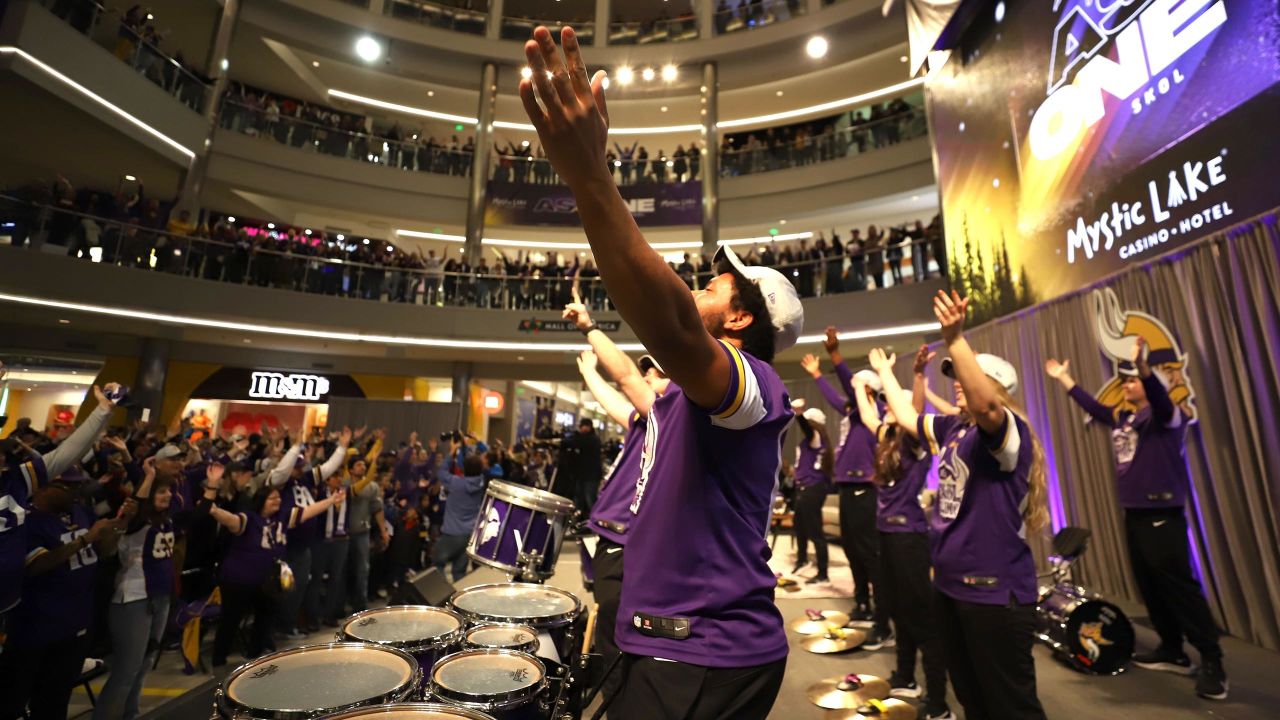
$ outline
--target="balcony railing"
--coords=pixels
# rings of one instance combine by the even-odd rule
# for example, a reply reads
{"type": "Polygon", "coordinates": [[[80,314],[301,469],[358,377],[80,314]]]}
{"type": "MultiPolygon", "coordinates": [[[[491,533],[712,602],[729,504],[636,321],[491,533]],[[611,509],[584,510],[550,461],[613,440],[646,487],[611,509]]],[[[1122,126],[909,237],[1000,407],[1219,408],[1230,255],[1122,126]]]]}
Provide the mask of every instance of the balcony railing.
{"type": "Polygon", "coordinates": [[[480,35],[485,33],[487,18],[487,12],[444,3],[432,2],[428,0],[387,0],[384,6],[384,14],[397,19],[449,30],[480,35]]]}
{"type": "MultiPolygon", "coordinates": [[[[0,195],[0,243],[109,265],[214,281],[376,301],[518,310],[557,310],[569,301],[575,285],[586,302],[599,310],[611,307],[598,274],[587,264],[560,265],[555,255],[508,258],[495,249],[496,263],[460,272],[445,271],[444,257],[403,252],[381,240],[360,240],[322,231],[296,235],[255,227],[215,225],[216,240],[202,228],[181,234],[139,224],[134,218],[114,219],[0,195]]],[[[838,252],[826,247],[795,250],[802,258],[764,243],[741,253],[748,264],[769,264],[790,278],[803,298],[876,289],[946,274],[945,248],[941,235],[925,231],[909,237],[895,232],[868,243],[846,246],[838,252]]],[[[712,276],[707,269],[697,270],[698,258],[670,266],[691,288],[703,287],[712,276]]]]}
{"type": "Polygon", "coordinates": [[[146,11],[137,6],[123,15],[93,0],[47,0],[44,4],[50,7],[51,12],[110,52],[145,78],[160,87],[196,112],[203,111],[210,85],[188,66],[180,52],[172,57],[159,48],[161,38],[151,29],[146,11]]]}
{"type": "Polygon", "coordinates": [[[806,0],[739,0],[736,5],[730,0],[721,0],[713,17],[713,24],[716,34],[720,35],[759,28],[806,14],[806,0]]]}
{"type": "Polygon", "coordinates": [[[500,38],[506,40],[525,41],[532,37],[533,29],[540,25],[544,25],[551,31],[553,36],[558,40],[561,28],[565,26],[571,26],[574,30],[581,45],[590,45],[594,44],[595,23],[587,20],[560,20],[502,16],[499,32],[500,38]]]}
{"type": "Polygon", "coordinates": [[[642,45],[656,43],[689,41],[697,39],[699,35],[696,17],[690,16],[673,19],[660,19],[645,21],[614,21],[609,24],[608,41],[610,45],[642,45]]]}

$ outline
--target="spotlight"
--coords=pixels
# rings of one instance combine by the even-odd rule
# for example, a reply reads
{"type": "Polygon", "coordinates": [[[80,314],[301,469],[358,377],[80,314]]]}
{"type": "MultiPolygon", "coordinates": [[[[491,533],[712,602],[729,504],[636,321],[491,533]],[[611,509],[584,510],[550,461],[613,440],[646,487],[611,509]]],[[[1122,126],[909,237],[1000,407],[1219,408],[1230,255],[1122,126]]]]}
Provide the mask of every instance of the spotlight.
{"type": "Polygon", "coordinates": [[[668,64],[662,68],[661,73],[662,79],[667,82],[672,82],[676,80],[678,73],[678,67],[672,64],[668,64]]]}
{"type": "Polygon", "coordinates": [[[624,66],[617,70],[617,76],[619,83],[625,86],[631,83],[634,79],[634,71],[629,67],[624,66]]]}
{"type": "Polygon", "coordinates": [[[825,56],[828,51],[828,42],[823,36],[815,36],[810,38],[806,45],[806,51],[809,57],[815,59],[819,59],[825,56]]]}
{"type": "Polygon", "coordinates": [[[656,74],[652,67],[647,67],[642,70],[641,76],[643,80],[647,82],[654,80],[656,74]]]}
{"type": "Polygon", "coordinates": [[[532,72],[531,68],[526,66],[521,68],[520,74],[523,79],[527,79],[531,78],[532,72]]]}
{"type": "Polygon", "coordinates": [[[321,64],[317,61],[313,61],[312,64],[313,68],[318,68],[320,65],[321,64]]]}
{"type": "Polygon", "coordinates": [[[998,2],[995,7],[994,16],[996,22],[1001,23],[1004,19],[1006,10],[1004,2],[998,2]]]}
{"type": "Polygon", "coordinates": [[[386,248],[387,253],[391,253],[394,251],[394,247],[390,245],[389,244],[386,248]]]}
{"type": "Polygon", "coordinates": [[[338,242],[339,241],[344,241],[345,239],[345,235],[343,234],[337,234],[336,238],[338,242]]]}
{"type": "Polygon", "coordinates": [[[364,238],[363,237],[362,242],[364,245],[368,245],[371,243],[370,242],[368,238],[364,238]]]}
{"type": "Polygon", "coordinates": [[[228,216],[227,218],[227,222],[233,224],[236,222],[236,218],[233,216],[228,216]]]}
{"type": "Polygon", "coordinates": [[[619,160],[614,160],[614,167],[621,167],[621,161],[619,160]]]}
{"type": "Polygon", "coordinates": [[[149,22],[150,21],[154,20],[154,15],[151,13],[147,13],[146,18],[149,22]]]}
{"type": "Polygon", "coordinates": [[[305,235],[310,236],[312,235],[312,230],[310,229],[305,229],[304,232],[305,235]]]}
{"type": "Polygon", "coordinates": [[[666,167],[669,168],[673,168],[674,166],[674,162],[669,160],[666,163],[666,167]]]}
{"type": "Polygon", "coordinates": [[[524,140],[523,142],[522,140],[521,146],[525,148],[529,147],[530,143],[528,140],[524,140]]]}
{"type": "Polygon", "coordinates": [[[383,49],[380,43],[372,37],[367,35],[359,38],[355,44],[355,51],[358,57],[367,62],[373,62],[379,59],[382,55],[383,49]]]}
{"type": "Polygon", "coordinates": [[[267,224],[268,229],[275,229],[275,227],[276,227],[274,223],[268,223],[268,226],[267,224]]]}

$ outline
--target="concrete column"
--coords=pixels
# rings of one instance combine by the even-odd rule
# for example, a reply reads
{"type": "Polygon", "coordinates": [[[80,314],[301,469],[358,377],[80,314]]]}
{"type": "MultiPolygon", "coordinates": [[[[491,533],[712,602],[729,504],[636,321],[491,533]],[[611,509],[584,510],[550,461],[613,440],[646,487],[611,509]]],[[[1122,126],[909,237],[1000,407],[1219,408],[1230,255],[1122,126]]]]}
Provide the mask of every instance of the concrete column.
{"type": "Polygon", "coordinates": [[[601,47],[608,45],[609,25],[611,18],[611,0],[595,0],[594,37],[594,46],[601,47]]]}
{"type": "Polygon", "coordinates": [[[457,428],[465,432],[468,426],[470,418],[470,386],[472,379],[472,363],[460,362],[454,365],[452,380],[452,386],[453,402],[459,403],[459,409],[457,423],[457,428]]]}
{"type": "Polygon", "coordinates": [[[218,108],[228,82],[228,57],[242,0],[224,0],[220,18],[205,66],[205,75],[214,81],[205,95],[204,114],[207,125],[206,139],[202,146],[195,148],[196,154],[189,164],[175,211],[188,210],[194,223],[198,220],[201,206],[201,198],[217,122],[218,108]]]}
{"type": "Polygon", "coordinates": [[[485,36],[491,39],[498,39],[500,36],[501,22],[504,6],[503,0],[489,0],[488,6],[489,8],[485,36]]]}
{"type": "Polygon", "coordinates": [[[384,15],[386,0],[370,0],[369,7],[370,12],[379,15],[384,15]]]}
{"type": "Polygon", "coordinates": [[[493,120],[497,88],[497,70],[495,62],[485,62],[482,71],[481,88],[474,141],[475,149],[472,160],[465,235],[465,252],[468,262],[474,267],[481,257],[485,210],[487,203],[487,180],[492,143],[493,120]]]}
{"type": "Polygon", "coordinates": [[[134,382],[129,391],[130,404],[127,414],[130,422],[140,419],[144,416],[144,409],[149,411],[148,422],[162,423],[168,420],[161,417],[170,351],[170,344],[168,340],[148,337],[144,339],[134,382]]]}
{"type": "Polygon", "coordinates": [[[715,19],[714,16],[717,4],[717,0],[694,0],[694,10],[700,39],[706,39],[714,36],[715,19]]]}
{"type": "Polygon", "coordinates": [[[806,10],[808,14],[815,14],[823,8],[823,0],[806,0],[806,10]]]}
{"type": "Polygon", "coordinates": [[[715,62],[705,62],[702,66],[702,82],[700,91],[701,154],[702,210],[702,255],[706,258],[712,257],[718,248],[719,232],[718,201],[719,160],[718,105],[718,68],[715,62]]]}

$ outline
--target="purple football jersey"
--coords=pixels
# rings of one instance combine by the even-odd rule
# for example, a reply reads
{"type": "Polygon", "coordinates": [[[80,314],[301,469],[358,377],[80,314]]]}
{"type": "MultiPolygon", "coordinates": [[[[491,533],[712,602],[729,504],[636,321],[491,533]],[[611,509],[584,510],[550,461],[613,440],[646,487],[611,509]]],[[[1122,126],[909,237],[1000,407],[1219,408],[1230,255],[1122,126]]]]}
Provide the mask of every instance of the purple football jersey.
{"type": "Polygon", "coordinates": [[[29,550],[26,524],[28,500],[37,488],[48,482],[46,469],[42,457],[35,455],[20,463],[7,466],[0,475],[0,613],[18,604],[21,597],[26,555],[29,550]]]}
{"type": "Polygon", "coordinates": [[[902,474],[899,480],[880,484],[877,501],[877,529],[883,533],[910,532],[925,533],[928,528],[924,512],[919,502],[919,495],[925,486],[931,465],[928,454],[915,439],[903,431],[903,436],[900,448],[900,465],[902,474]]]}
{"type": "Polygon", "coordinates": [[[620,545],[626,545],[626,533],[632,517],[630,506],[635,496],[636,484],[640,477],[640,468],[646,424],[646,420],[633,412],[624,441],[623,447],[611,471],[603,484],[590,516],[590,527],[599,535],[620,545]]]}
{"type": "Polygon", "coordinates": [[[1185,505],[1190,481],[1185,458],[1185,438],[1188,419],[1181,409],[1174,406],[1158,377],[1154,374],[1142,380],[1150,404],[1136,412],[1121,412],[1117,418],[1109,407],[1103,405],[1077,385],[1070,392],[1070,396],[1096,420],[1111,428],[1112,443],[1117,467],[1117,487],[1120,506],[1127,508],[1148,508],[1181,507],[1185,505]]]}
{"type": "MultiPolygon", "coordinates": [[[[93,545],[87,545],[70,557],[68,561],[43,574],[25,577],[22,583],[23,601],[15,610],[9,626],[11,642],[16,646],[39,647],[78,635],[87,629],[92,618],[94,580],[97,568],[98,556],[93,545]]],[[[93,514],[82,505],[73,505],[68,514],[54,514],[30,508],[27,519],[28,560],[72,542],[87,533],[94,520],[93,514]]]]}
{"type": "Polygon", "coordinates": [[[266,519],[257,513],[252,512],[242,514],[242,531],[233,537],[226,555],[221,564],[221,576],[224,581],[245,585],[260,585],[265,582],[277,559],[282,558],[287,540],[282,523],[275,519],[266,519]]]}
{"type": "Polygon", "coordinates": [[[932,532],[935,587],[949,596],[962,601],[994,605],[1008,605],[1011,597],[1023,605],[1037,600],[1034,559],[1026,542],[1022,508],[1027,496],[1033,455],[1032,436],[1026,422],[1006,409],[1006,422],[996,437],[987,437],[978,427],[955,416],[920,414],[918,421],[919,434],[932,454],[939,458],[937,501],[929,517],[932,532]]]}
{"type": "MultiPolygon", "coordinates": [[[[842,361],[834,368],[846,398],[841,398],[823,377],[818,380],[819,388],[831,406],[842,414],[840,426],[840,445],[836,454],[832,480],[837,484],[869,483],[873,481],[877,441],[874,431],[864,424],[858,411],[852,387],[853,374],[842,361]]],[[[879,413],[883,417],[884,407],[877,402],[879,413]]]]}
{"type": "Polygon", "coordinates": [[[315,490],[319,483],[318,476],[321,470],[317,467],[306,467],[298,479],[291,477],[280,487],[281,504],[278,516],[286,528],[288,545],[298,547],[311,547],[319,538],[319,517],[314,517],[303,522],[301,516],[306,507],[316,502],[315,490]]]}
{"type": "Polygon", "coordinates": [[[120,541],[119,546],[120,569],[117,575],[112,601],[118,603],[132,602],[140,599],[169,596],[173,592],[174,574],[172,558],[176,536],[172,522],[166,517],[158,523],[135,521],[140,524],[133,525],[120,541]]]}
{"type": "Polygon", "coordinates": [[[631,506],[633,514],[625,556],[622,596],[616,628],[618,646],[625,652],[714,667],[747,667],[773,662],[787,656],[788,647],[781,616],[774,602],[775,578],[767,563],[771,553],[765,538],[770,521],[772,497],[782,461],[782,442],[793,415],[785,387],[771,366],[722,342],[732,372],[728,392],[721,406],[709,412],[691,402],[674,382],[649,410],[641,460],[641,474],[631,506]],[[653,625],[664,617],[675,634],[688,634],[684,639],[654,636],[653,625]]]}
{"type": "Polygon", "coordinates": [[[821,471],[821,458],[826,445],[815,437],[815,441],[819,442],[819,447],[813,447],[810,441],[802,437],[797,447],[797,457],[794,476],[796,488],[807,488],[827,482],[827,476],[821,471]]]}

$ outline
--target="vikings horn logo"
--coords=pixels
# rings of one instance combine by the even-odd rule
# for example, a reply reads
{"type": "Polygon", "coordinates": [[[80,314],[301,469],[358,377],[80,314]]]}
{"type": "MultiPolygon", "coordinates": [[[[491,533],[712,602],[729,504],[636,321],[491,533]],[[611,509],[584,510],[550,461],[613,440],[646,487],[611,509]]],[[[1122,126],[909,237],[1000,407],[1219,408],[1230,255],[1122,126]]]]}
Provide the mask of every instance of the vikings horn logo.
{"type": "Polygon", "coordinates": [[[1186,358],[1175,335],[1158,319],[1146,313],[1134,310],[1122,310],[1113,289],[1105,288],[1091,292],[1099,345],[1102,351],[1111,361],[1113,369],[1112,377],[1096,395],[1099,402],[1111,408],[1117,415],[1123,410],[1134,411],[1132,405],[1125,402],[1119,367],[1122,362],[1129,362],[1137,338],[1141,337],[1147,341],[1149,363],[1164,381],[1173,403],[1184,411],[1193,422],[1197,419],[1194,391],[1186,374],[1186,358]]]}
{"type": "Polygon", "coordinates": [[[490,507],[486,515],[486,519],[482,537],[479,544],[484,545],[499,535],[501,522],[501,517],[496,507],[490,507]]]}
{"type": "Polygon", "coordinates": [[[1097,661],[1101,655],[1103,646],[1113,645],[1112,641],[1106,639],[1103,634],[1103,622],[1098,622],[1081,623],[1078,635],[1079,641],[1085,649],[1090,661],[1097,661]]]}

